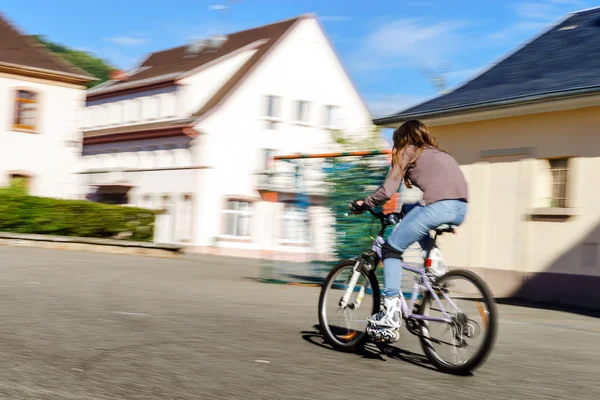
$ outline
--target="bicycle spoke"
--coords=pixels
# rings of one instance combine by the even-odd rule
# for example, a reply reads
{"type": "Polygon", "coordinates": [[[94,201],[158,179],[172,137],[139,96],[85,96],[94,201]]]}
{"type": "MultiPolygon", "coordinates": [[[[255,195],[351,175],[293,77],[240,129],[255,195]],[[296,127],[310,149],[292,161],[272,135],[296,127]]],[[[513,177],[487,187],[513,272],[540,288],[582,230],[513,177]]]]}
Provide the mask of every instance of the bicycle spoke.
{"type": "Polygon", "coordinates": [[[368,282],[368,277],[363,273],[353,279],[355,262],[346,264],[324,287],[324,303],[325,307],[324,320],[324,326],[329,332],[328,336],[334,345],[345,346],[357,342],[366,336],[367,319],[371,314],[374,307],[374,302],[372,296],[372,290],[363,289],[368,282]],[[359,295],[361,298],[360,306],[357,306],[359,295]],[[341,299],[345,301],[340,307],[341,299]]]}
{"type": "Polygon", "coordinates": [[[442,282],[443,292],[440,298],[441,308],[430,298],[425,306],[426,312],[429,316],[439,317],[443,308],[453,321],[444,327],[429,323],[428,328],[422,330],[423,335],[429,339],[426,352],[446,365],[452,366],[456,368],[467,365],[479,352],[488,334],[489,322],[489,305],[478,288],[474,286],[470,279],[459,274],[446,279],[450,282],[442,282]]]}

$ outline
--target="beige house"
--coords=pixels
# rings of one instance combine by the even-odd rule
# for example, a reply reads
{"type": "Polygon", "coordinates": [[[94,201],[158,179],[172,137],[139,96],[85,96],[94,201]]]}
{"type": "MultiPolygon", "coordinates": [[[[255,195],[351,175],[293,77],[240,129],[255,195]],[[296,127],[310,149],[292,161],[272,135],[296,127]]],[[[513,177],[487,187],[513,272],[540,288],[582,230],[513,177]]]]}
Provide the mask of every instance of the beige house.
{"type": "Polygon", "coordinates": [[[543,34],[458,89],[395,115],[375,120],[379,126],[395,127],[409,119],[420,119],[428,125],[443,147],[451,151],[462,167],[470,186],[470,207],[467,221],[456,234],[444,238],[442,250],[449,265],[471,269],[481,275],[499,297],[513,296],[531,300],[600,308],[600,73],[600,8],[572,14],[543,34]]]}

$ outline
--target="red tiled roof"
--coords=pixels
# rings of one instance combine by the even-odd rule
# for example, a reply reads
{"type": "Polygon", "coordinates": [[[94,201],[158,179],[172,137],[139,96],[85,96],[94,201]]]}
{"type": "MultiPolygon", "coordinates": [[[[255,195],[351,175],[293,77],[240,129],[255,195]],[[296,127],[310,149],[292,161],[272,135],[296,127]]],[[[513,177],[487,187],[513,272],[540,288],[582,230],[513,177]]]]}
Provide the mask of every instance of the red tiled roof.
{"type": "Polygon", "coordinates": [[[39,70],[42,72],[49,72],[53,74],[77,78],[84,81],[91,81],[97,79],[84,71],[55,55],[36,42],[31,38],[22,33],[0,13],[0,65],[14,66],[32,70],[39,70]]]}
{"type": "Polygon", "coordinates": [[[202,108],[193,114],[194,118],[205,114],[219,104],[254,68],[289,29],[297,22],[307,16],[298,17],[228,35],[227,40],[223,45],[215,50],[204,50],[196,55],[189,55],[186,50],[187,46],[182,46],[158,52],[152,54],[136,69],[140,72],[133,72],[127,79],[121,80],[93,90],[88,93],[88,100],[103,97],[125,91],[136,90],[158,84],[164,80],[175,83],[176,79],[195,69],[219,60],[246,47],[253,45],[257,45],[257,51],[250,58],[213,96],[202,108]]]}

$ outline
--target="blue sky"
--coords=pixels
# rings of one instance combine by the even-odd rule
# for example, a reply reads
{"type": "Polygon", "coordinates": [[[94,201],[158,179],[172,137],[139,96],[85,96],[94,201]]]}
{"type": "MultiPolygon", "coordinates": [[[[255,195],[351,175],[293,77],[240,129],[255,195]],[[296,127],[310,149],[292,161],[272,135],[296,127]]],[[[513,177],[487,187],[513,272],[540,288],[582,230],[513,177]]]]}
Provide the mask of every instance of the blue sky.
{"type": "Polygon", "coordinates": [[[373,113],[379,115],[397,111],[436,95],[436,90],[429,77],[433,73],[443,73],[450,88],[456,86],[527,40],[538,34],[566,13],[595,6],[592,2],[585,0],[477,1],[421,0],[207,0],[126,0],[83,1],[79,0],[2,0],[2,11],[27,33],[46,35],[50,40],[94,53],[120,68],[132,68],[150,52],[179,45],[194,38],[201,38],[210,34],[240,30],[311,12],[318,15],[347,68],[373,113]]]}

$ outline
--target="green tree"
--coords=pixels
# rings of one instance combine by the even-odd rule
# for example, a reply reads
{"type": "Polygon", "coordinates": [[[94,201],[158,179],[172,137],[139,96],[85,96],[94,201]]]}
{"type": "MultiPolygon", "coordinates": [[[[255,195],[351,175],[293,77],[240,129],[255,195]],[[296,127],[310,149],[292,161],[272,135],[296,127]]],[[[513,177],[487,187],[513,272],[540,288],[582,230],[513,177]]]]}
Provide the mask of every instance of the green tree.
{"type": "MultiPolygon", "coordinates": [[[[330,159],[326,168],[326,180],[331,189],[326,201],[335,219],[334,227],[335,231],[335,254],[338,259],[344,259],[355,256],[369,248],[372,241],[371,236],[377,233],[379,223],[368,214],[344,216],[348,211],[348,204],[355,199],[364,198],[368,191],[372,190],[381,184],[389,167],[387,156],[377,155],[357,157],[339,157],[330,159]]],[[[345,135],[341,132],[333,132],[333,139],[342,147],[342,151],[361,150],[371,150],[375,152],[382,150],[380,131],[375,129],[365,137],[354,139],[345,135]]]]}
{"type": "Polygon", "coordinates": [[[36,35],[32,35],[32,37],[49,50],[65,60],[87,72],[99,80],[91,82],[87,85],[89,88],[97,85],[110,79],[110,74],[114,69],[109,63],[86,52],[72,49],[62,45],[57,44],[47,40],[44,36],[36,35]]]}

